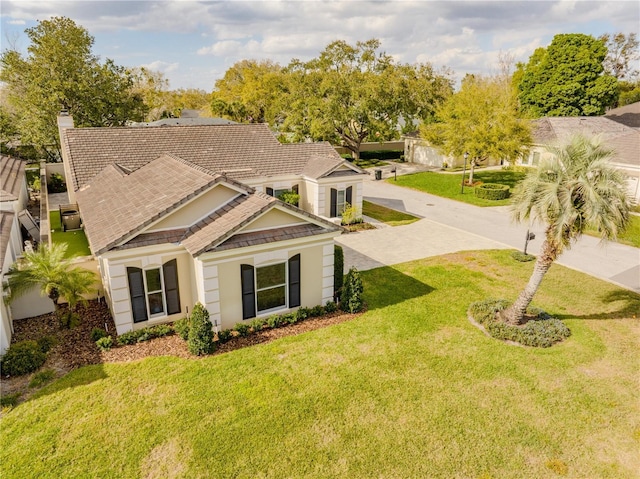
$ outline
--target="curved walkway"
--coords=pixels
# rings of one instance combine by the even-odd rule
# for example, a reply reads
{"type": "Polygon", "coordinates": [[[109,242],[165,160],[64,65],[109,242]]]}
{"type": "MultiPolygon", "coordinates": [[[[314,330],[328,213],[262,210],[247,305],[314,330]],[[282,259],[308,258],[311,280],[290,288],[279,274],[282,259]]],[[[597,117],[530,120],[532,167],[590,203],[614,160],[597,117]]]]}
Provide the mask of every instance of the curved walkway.
{"type": "MultiPolygon", "coordinates": [[[[375,181],[372,175],[364,181],[364,196],[366,200],[419,216],[421,220],[409,225],[342,235],[337,240],[345,249],[345,267],[353,265],[362,270],[463,250],[508,248],[523,249],[528,225],[513,224],[507,207],[484,208],[393,185],[384,181],[375,181]]],[[[599,239],[584,235],[575,245],[560,256],[558,263],[619,285],[640,293],[640,249],[616,243],[601,244],[599,239]]],[[[530,231],[536,235],[536,239],[529,242],[528,252],[538,255],[545,229],[540,225],[532,225],[530,231]]],[[[385,171],[384,178],[393,177],[392,173],[385,171]]]]}

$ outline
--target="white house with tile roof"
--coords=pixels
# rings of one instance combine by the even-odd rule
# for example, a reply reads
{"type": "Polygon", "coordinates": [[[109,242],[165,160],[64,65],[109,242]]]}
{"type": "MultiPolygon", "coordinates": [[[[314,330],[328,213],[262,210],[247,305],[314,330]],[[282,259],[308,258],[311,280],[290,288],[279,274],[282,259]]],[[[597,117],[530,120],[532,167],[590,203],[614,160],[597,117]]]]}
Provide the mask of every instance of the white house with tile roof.
{"type": "Polygon", "coordinates": [[[518,164],[529,166],[536,166],[543,157],[550,155],[545,146],[558,143],[566,140],[577,133],[590,137],[600,137],[605,145],[613,150],[612,164],[618,168],[627,175],[627,187],[629,196],[635,203],[640,203],[640,129],[628,126],[604,115],[596,117],[546,117],[531,121],[533,125],[532,131],[534,143],[527,156],[519,160],[518,164]]]}
{"type": "Polygon", "coordinates": [[[244,320],[326,303],[333,298],[334,238],[343,231],[335,222],[348,198],[361,208],[363,172],[338,156],[329,144],[280,144],[265,125],[222,125],[128,128],[98,128],[76,129],[64,124],[68,117],[62,117],[60,132],[70,199],[78,204],[91,250],[97,260],[107,300],[119,333],[184,317],[197,301],[206,306],[216,327],[226,329],[244,320]],[[297,189],[301,198],[299,208],[276,199],[279,190],[297,189]]]}

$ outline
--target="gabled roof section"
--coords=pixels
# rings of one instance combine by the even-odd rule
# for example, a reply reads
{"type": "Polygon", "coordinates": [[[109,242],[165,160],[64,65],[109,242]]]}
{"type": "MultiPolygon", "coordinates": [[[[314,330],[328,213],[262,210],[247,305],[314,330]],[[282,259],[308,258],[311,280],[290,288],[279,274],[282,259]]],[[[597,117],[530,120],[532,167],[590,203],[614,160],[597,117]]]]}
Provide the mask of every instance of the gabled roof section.
{"type": "MultiPolygon", "coordinates": [[[[190,200],[222,181],[228,181],[224,176],[215,174],[172,155],[163,155],[130,174],[126,174],[121,167],[112,164],[106,167],[86,186],[77,192],[77,198],[89,243],[94,254],[99,254],[112,248],[132,237],[190,200]]],[[[248,192],[252,191],[247,187],[233,182],[238,187],[248,192]]]]}
{"type": "Polygon", "coordinates": [[[329,143],[280,144],[266,124],[234,124],[228,125],[166,126],[153,127],[69,128],[62,130],[61,144],[70,160],[70,168],[74,183],[78,189],[87,184],[108,165],[116,163],[124,170],[135,171],[164,154],[173,155],[183,158],[209,171],[237,179],[241,179],[305,173],[308,176],[317,177],[344,161],[329,143]]]}
{"type": "Polygon", "coordinates": [[[18,199],[24,177],[25,163],[24,161],[14,157],[3,155],[0,158],[0,201],[14,201],[18,199]]]}
{"type": "Polygon", "coordinates": [[[640,129],[640,102],[637,102],[610,110],[605,115],[605,117],[622,124],[633,128],[640,129]]]}

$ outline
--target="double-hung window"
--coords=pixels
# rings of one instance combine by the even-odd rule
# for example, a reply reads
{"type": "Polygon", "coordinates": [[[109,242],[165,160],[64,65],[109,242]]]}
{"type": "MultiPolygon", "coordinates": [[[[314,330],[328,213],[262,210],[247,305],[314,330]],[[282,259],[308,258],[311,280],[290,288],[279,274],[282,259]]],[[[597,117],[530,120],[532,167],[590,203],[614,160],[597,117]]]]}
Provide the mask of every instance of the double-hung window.
{"type": "Polygon", "coordinates": [[[345,189],[337,189],[331,188],[330,216],[331,217],[337,217],[341,216],[348,205],[352,205],[352,193],[354,187],[350,186],[345,189]]]}
{"type": "Polygon", "coordinates": [[[291,257],[287,262],[279,263],[257,267],[247,264],[241,264],[241,273],[243,320],[282,309],[300,306],[300,254],[291,257]]]}
{"type": "Polygon", "coordinates": [[[179,313],[180,307],[177,266],[177,261],[173,259],[159,267],[145,268],[127,267],[130,297],[134,322],[141,322],[153,318],[179,313]]]}

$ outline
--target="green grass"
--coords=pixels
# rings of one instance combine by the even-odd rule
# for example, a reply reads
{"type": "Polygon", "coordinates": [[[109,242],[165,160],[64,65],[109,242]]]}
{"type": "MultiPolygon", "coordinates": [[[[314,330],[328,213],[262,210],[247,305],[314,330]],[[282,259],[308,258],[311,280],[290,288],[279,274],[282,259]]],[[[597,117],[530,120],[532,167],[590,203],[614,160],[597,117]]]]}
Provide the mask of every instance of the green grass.
{"type": "Polygon", "coordinates": [[[552,478],[558,473],[577,478],[632,478],[640,468],[640,396],[637,386],[640,334],[635,316],[640,310],[640,295],[554,264],[533,303],[564,320],[574,333],[567,341],[546,350],[511,346],[486,336],[468,322],[465,311],[471,302],[491,296],[513,299],[532,271],[533,264],[513,261],[508,250],[461,253],[362,272],[369,311],[353,321],[221,355],[195,360],[161,357],[124,364],[105,364],[81,368],[43,388],[31,399],[3,414],[0,425],[0,475],[3,479],[31,477],[176,477],[301,478],[305,477],[552,478]]]}
{"type": "Polygon", "coordinates": [[[373,158],[369,159],[362,159],[362,158],[358,160],[354,160],[353,163],[357,166],[364,169],[366,168],[370,168],[375,167],[384,166],[388,164],[388,162],[373,158]]]}
{"type": "Polygon", "coordinates": [[[363,214],[370,217],[387,224],[391,226],[397,226],[409,224],[419,220],[420,218],[410,214],[385,207],[381,205],[369,202],[370,201],[363,200],[363,214]]]}
{"type": "MultiPolygon", "coordinates": [[[[462,174],[447,174],[432,172],[425,172],[415,174],[399,176],[393,183],[435,195],[479,206],[501,206],[509,203],[509,199],[492,201],[475,197],[472,187],[464,187],[464,193],[460,192],[462,180],[462,174]]],[[[524,172],[508,170],[490,170],[486,171],[478,170],[474,172],[474,182],[479,181],[486,183],[498,183],[508,185],[511,189],[526,176],[524,172]]],[[[468,179],[468,169],[464,178],[468,179]]]]}
{"type": "Polygon", "coordinates": [[[67,245],[66,257],[81,256],[86,256],[91,254],[86,236],[83,230],[79,230],[63,232],[61,226],[60,215],[58,211],[49,211],[50,227],[52,231],[52,241],[55,243],[66,243],[67,245]]]}
{"type": "MultiPolygon", "coordinates": [[[[626,229],[622,234],[618,235],[617,242],[633,246],[640,249],[640,216],[634,215],[630,215],[630,220],[628,225],[626,229]]],[[[596,230],[587,230],[585,233],[594,236],[599,236],[596,230]]]]}

